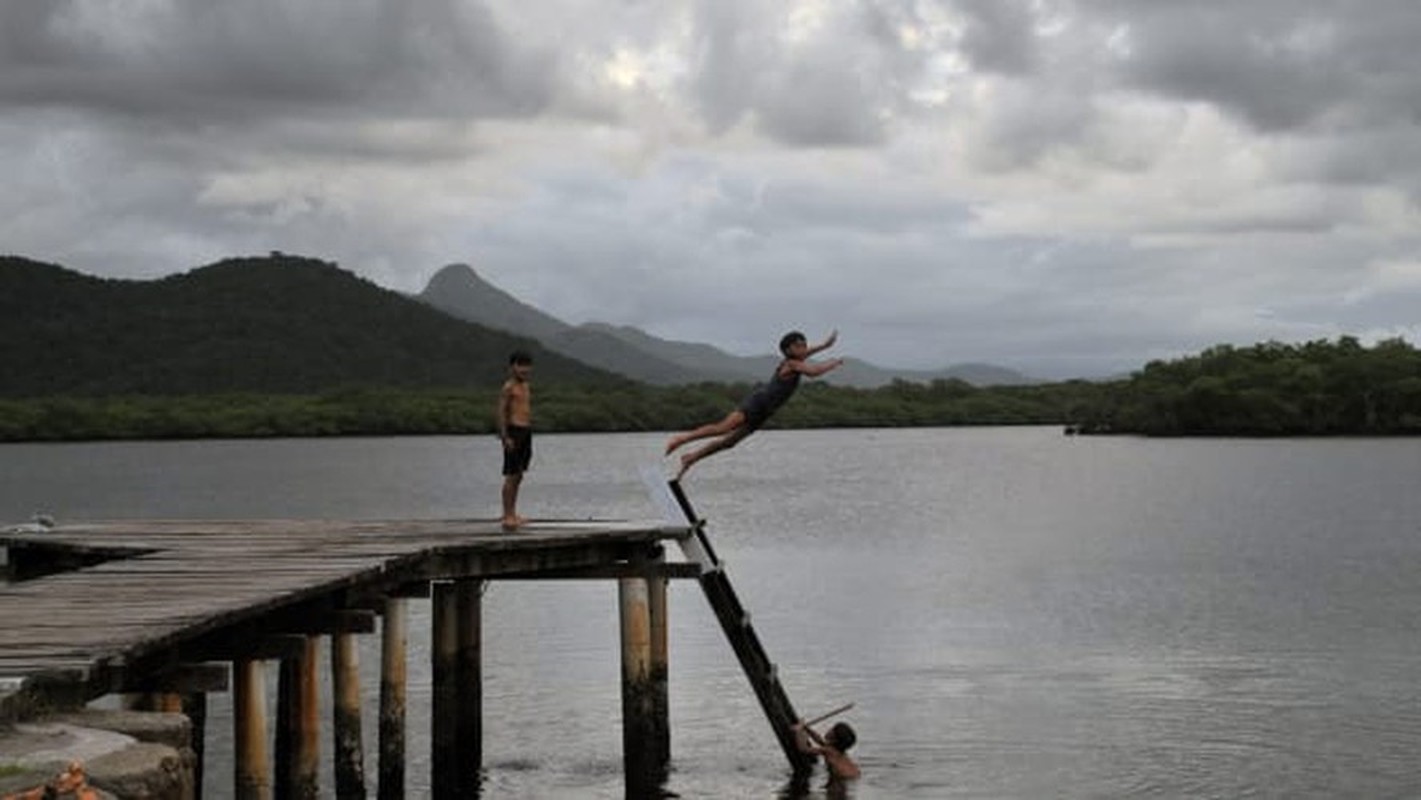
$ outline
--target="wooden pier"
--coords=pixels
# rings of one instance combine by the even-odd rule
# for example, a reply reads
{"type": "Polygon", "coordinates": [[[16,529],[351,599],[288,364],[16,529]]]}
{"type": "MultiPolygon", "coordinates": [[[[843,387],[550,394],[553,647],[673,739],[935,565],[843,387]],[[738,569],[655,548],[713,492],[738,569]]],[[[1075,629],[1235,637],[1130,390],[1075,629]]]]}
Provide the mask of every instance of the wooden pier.
{"type": "Polygon", "coordinates": [[[665,781],[670,758],[666,592],[668,579],[696,579],[703,588],[793,769],[803,772],[812,762],[795,748],[791,728],[796,716],[699,520],[678,486],[671,486],[686,522],[538,521],[518,533],[504,533],[494,520],[335,521],[331,520],[115,521],[0,530],[14,582],[0,588],[0,725],[118,692],[135,699],[134,705],[188,711],[200,754],[207,692],[230,691],[233,697],[233,783],[238,800],[316,796],[318,787],[317,650],[329,639],[336,797],[366,797],[355,636],[381,632],[378,797],[405,797],[406,602],[411,596],[432,598],[431,796],[441,799],[477,796],[482,764],[481,597],[485,581],[516,579],[605,579],[619,581],[624,761],[628,797],[654,796],[665,781]],[[264,675],[268,661],[279,661],[277,719],[268,725],[264,675]],[[678,544],[684,559],[667,559],[666,544],[678,544]]]}

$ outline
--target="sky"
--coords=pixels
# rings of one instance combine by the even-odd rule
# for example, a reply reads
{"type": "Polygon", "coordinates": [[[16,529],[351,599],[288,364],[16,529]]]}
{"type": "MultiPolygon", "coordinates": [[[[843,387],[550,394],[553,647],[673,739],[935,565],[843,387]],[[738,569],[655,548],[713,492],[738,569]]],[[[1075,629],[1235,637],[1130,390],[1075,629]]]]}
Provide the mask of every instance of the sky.
{"type": "Polygon", "coordinates": [[[1421,344],[1421,6],[1413,0],[883,0],[0,0],[0,250],[107,277],[154,279],[231,257],[278,250],[329,260],[386,288],[416,293],[442,265],[465,262],[493,284],[566,321],[634,325],[663,338],[710,343],[737,354],[769,353],[785,329],[840,333],[837,352],[887,366],[925,368],[986,361],[1047,379],[1117,374],[1219,344],[1403,337],[1421,344]]]}

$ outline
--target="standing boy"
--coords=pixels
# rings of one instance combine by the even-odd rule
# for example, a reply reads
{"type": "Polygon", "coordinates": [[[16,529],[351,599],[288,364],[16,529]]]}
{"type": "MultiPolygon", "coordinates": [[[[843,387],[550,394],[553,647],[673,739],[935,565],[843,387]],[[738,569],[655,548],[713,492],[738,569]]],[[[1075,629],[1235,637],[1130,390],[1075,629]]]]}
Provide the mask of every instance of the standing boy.
{"type": "Polygon", "coordinates": [[[517,513],[516,506],[523,475],[529,467],[532,458],[531,395],[530,377],[532,366],[532,356],[523,351],[516,351],[509,356],[508,377],[501,387],[497,408],[497,427],[503,451],[502,528],[506,531],[515,531],[527,521],[517,513]]]}
{"type": "Polygon", "coordinates": [[[822,344],[810,346],[802,332],[792,331],[781,338],[780,349],[783,359],[777,366],[769,381],[759,386],[723,419],[674,436],[668,442],[664,453],[668,455],[686,443],[704,438],[719,437],[712,442],[681,457],[681,467],[676,477],[677,481],[698,461],[717,452],[733,447],[760,427],[796,390],[802,376],[818,377],[842,365],[845,360],[838,358],[820,363],[808,362],[809,357],[832,346],[837,338],[837,331],[832,332],[822,344]]]}

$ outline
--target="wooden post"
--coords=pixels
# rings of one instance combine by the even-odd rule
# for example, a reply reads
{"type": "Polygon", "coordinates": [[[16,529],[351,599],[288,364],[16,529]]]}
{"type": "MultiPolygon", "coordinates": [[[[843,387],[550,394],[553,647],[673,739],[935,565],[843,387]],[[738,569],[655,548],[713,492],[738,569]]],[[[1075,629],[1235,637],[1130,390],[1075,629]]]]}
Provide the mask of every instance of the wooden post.
{"type": "Polygon", "coordinates": [[[484,582],[477,579],[457,581],[458,627],[458,642],[457,661],[459,693],[458,732],[459,766],[461,773],[460,786],[465,798],[477,796],[480,790],[482,763],[482,686],[481,663],[481,599],[484,582]]]}
{"type": "Polygon", "coordinates": [[[456,660],[458,635],[455,593],[452,583],[439,582],[434,584],[432,598],[432,632],[431,661],[432,686],[431,711],[431,767],[430,785],[433,800],[453,800],[459,796],[457,780],[457,664],[456,660]]]}
{"type": "Polygon", "coordinates": [[[647,579],[649,603],[650,643],[650,687],[652,702],[653,722],[657,747],[655,766],[663,780],[669,774],[671,754],[670,738],[669,699],[668,580],[663,577],[652,577],[647,579]]]}
{"type": "Polygon", "coordinates": [[[278,722],[276,752],[277,769],[275,795],[278,800],[316,800],[319,789],[319,711],[317,699],[319,688],[318,665],[319,637],[307,636],[302,654],[298,657],[282,659],[278,682],[278,722]]]}
{"type": "Polygon", "coordinates": [[[194,791],[192,800],[202,800],[205,771],[205,735],[207,716],[207,694],[203,692],[193,692],[182,695],[182,711],[189,718],[191,727],[191,746],[195,759],[193,770],[193,785],[194,791]]]}
{"type": "Polygon", "coordinates": [[[356,636],[351,633],[336,633],[331,638],[331,656],[333,712],[334,770],[337,800],[364,800],[366,795],[363,752],[358,651],[356,647],[356,636]]]}
{"type": "Polygon", "coordinates": [[[431,786],[434,800],[462,800],[478,794],[481,763],[481,677],[479,669],[481,593],[482,581],[462,580],[455,583],[436,583],[433,595],[433,625],[435,642],[432,650],[433,684],[431,786]]]}
{"type": "Polygon", "coordinates": [[[265,689],[262,661],[239,660],[234,663],[234,710],[235,800],[271,800],[271,778],[267,744],[265,689]]]}
{"type": "Polygon", "coordinates": [[[656,729],[651,673],[652,653],[648,582],[644,577],[618,580],[621,640],[623,739],[623,757],[627,797],[649,796],[661,782],[657,765],[659,747],[656,729]]]}
{"type": "Polygon", "coordinates": [[[407,671],[407,602],[404,598],[391,597],[386,599],[383,619],[381,681],[378,730],[379,744],[378,773],[378,800],[403,800],[405,793],[405,718],[407,671]]]}

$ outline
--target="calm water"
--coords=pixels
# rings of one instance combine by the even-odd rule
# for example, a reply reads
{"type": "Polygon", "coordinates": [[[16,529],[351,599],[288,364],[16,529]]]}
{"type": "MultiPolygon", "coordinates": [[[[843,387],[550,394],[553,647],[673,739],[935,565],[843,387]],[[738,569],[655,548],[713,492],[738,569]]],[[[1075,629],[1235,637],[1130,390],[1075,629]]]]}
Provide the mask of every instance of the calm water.
{"type": "MultiPolygon", "coordinates": [[[[1041,428],[764,433],[697,468],[688,485],[797,707],[806,716],[851,700],[865,777],[849,793],[856,798],[1049,797],[1396,797],[1421,795],[1421,635],[1421,491],[1421,439],[1260,441],[1069,438],[1041,428]]],[[[38,509],[64,519],[160,516],[491,517],[497,512],[497,455],[491,437],[0,446],[0,521],[23,521],[38,509]]],[[[494,583],[484,599],[487,798],[621,797],[616,596],[612,584],[494,583]]],[[[783,758],[696,585],[678,582],[671,591],[673,770],[670,788],[685,798],[776,798],[787,785],[783,758]]],[[[662,435],[541,436],[522,506],[530,516],[654,518],[637,472],[659,452],[662,435]]],[[[427,605],[416,604],[411,641],[411,780],[420,796],[427,771],[427,605]]],[[[366,637],[367,770],[373,779],[376,640],[366,637]]],[[[210,747],[229,748],[228,697],[213,696],[210,747]]],[[[225,763],[208,782],[209,797],[231,796],[225,763]]]]}

